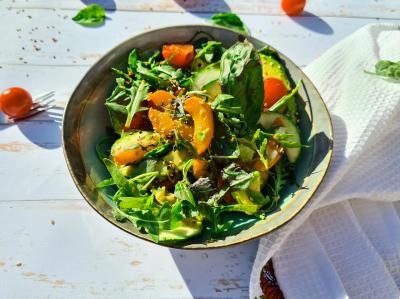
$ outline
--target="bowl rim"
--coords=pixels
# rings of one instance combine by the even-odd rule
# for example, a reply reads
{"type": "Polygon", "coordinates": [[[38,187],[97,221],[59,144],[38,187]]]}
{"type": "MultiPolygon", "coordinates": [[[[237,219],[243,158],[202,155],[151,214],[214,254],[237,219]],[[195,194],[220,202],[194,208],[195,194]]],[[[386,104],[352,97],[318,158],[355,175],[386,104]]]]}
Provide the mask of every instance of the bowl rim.
{"type": "MultiPolygon", "coordinates": [[[[72,167],[70,159],[67,153],[66,142],[67,138],[65,130],[66,116],[70,108],[71,100],[84,83],[85,79],[92,72],[94,67],[98,65],[118,48],[129,42],[132,39],[137,39],[145,35],[155,33],[166,29],[181,28],[194,28],[215,29],[232,32],[240,35],[238,32],[218,25],[200,24],[189,24],[183,25],[164,26],[149,30],[145,30],[122,41],[113,47],[104,54],[92,65],[89,68],[82,77],[78,84],[69,98],[64,111],[62,125],[62,141],[63,155],[69,172],[77,189],[84,199],[97,213],[114,226],[128,234],[152,244],[168,248],[187,250],[201,250],[220,249],[235,246],[260,238],[269,234],[291,221],[307,205],[308,205],[319,188],[325,177],[330,167],[332,161],[334,141],[334,133],[332,119],[326,104],[315,85],[307,75],[303,71],[300,67],[289,58],[278,50],[268,44],[257,38],[249,36],[252,39],[276,50],[285,60],[290,62],[295,69],[300,72],[303,77],[307,78],[317,94],[326,113],[329,122],[328,131],[330,139],[329,146],[326,156],[328,157],[327,164],[322,170],[322,174],[317,181],[314,188],[305,203],[299,206],[291,215],[287,216],[284,222],[275,226],[268,231],[257,234],[242,240],[235,241],[229,244],[215,244],[209,246],[210,243],[200,246],[192,247],[180,246],[176,244],[157,243],[141,236],[124,227],[120,226],[113,222],[105,215],[97,207],[89,198],[79,183],[75,171],[72,167]]],[[[79,118],[78,123],[81,123],[79,118]]]]}

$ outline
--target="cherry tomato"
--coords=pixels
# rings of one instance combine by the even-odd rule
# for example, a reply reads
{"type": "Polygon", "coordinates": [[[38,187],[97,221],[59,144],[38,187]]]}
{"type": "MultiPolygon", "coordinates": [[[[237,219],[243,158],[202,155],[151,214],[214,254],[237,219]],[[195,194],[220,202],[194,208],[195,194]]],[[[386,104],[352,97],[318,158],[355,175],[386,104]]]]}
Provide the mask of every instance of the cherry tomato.
{"type": "Polygon", "coordinates": [[[295,16],[299,15],[303,12],[306,2],[306,0],[282,0],[281,2],[281,6],[285,13],[290,16],[295,16]]]}
{"type": "Polygon", "coordinates": [[[288,92],[282,80],[275,78],[271,77],[264,80],[264,108],[268,108],[275,104],[281,98],[288,93],[288,92]]]}
{"type": "Polygon", "coordinates": [[[169,62],[174,66],[180,68],[188,66],[193,61],[194,57],[194,49],[193,45],[185,44],[171,44],[167,45],[164,45],[162,49],[162,55],[164,59],[168,59],[170,58],[169,62]]]}
{"type": "Polygon", "coordinates": [[[31,95],[24,89],[19,87],[13,87],[5,90],[0,96],[0,106],[2,111],[9,116],[14,117],[19,117],[23,116],[29,112],[33,104],[31,95]]]}

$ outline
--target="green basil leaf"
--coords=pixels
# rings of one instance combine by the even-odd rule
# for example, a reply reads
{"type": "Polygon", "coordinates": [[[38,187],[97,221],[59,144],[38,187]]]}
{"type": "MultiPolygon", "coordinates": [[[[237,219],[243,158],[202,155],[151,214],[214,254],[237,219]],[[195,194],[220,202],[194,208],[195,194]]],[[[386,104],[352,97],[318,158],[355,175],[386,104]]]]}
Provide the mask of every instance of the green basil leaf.
{"type": "Polygon", "coordinates": [[[365,71],[366,73],[382,77],[382,78],[389,79],[396,81],[400,80],[400,61],[396,62],[393,62],[388,60],[381,60],[375,64],[375,73],[373,72],[365,71]]]}
{"type": "Polygon", "coordinates": [[[104,24],[106,16],[105,15],[105,9],[101,6],[98,4],[90,4],[78,12],[78,14],[71,19],[75,21],[75,22],[83,26],[99,26],[103,24],[104,24]]]}
{"type": "Polygon", "coordinates": [[[211,19],[211,22],[217,25],[228,28],[235,31],[245,35],[248,35],[249,33],[246,27],[238,15],[237,15],[233,13],[229,12],[227,13],[218,13],[213,15],[211,19]]]}

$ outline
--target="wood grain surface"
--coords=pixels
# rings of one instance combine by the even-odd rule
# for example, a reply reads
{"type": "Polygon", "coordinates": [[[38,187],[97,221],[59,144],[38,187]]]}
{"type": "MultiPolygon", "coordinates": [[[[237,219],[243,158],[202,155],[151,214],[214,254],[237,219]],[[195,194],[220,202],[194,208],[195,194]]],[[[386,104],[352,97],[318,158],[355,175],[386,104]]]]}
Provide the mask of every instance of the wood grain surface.
{"type": "Polygon", "coordinates": [[[207,23],[213,12],[230,10],[239,14],[248,26],[252,35],[270,44],[284,53],[300,66],[304,67],[340,40],[365,25],[374,22],[399,22],[400,0],[309,1],[302,17],[292,18],[282,15],[277,0],[203,0],[155,0],[150,2],[143,0],[104,0],[96,1],[106,5],[108,18],[105,25],[97,28],[84,28],[70,20],[89,0],[80,1],[64,0],[53,1],[37,0],[0,0],[0,90],[12,86],[23,86],[34,95],[55,90],[56,107],[31,119],[15,124],[0,115],[0,247],[0,298],[243,298],[247,298],[250,272],[257,247],[257,241],[223,250],[191,252],[174,250],[146,243],[122,232],[107,223],[86,204],[73,184],[66,167],[61,147],[61,122],[64,108],[74,88],[88,69],[105,53],[125,39],[145,31],[165,26],[207,23]]]}

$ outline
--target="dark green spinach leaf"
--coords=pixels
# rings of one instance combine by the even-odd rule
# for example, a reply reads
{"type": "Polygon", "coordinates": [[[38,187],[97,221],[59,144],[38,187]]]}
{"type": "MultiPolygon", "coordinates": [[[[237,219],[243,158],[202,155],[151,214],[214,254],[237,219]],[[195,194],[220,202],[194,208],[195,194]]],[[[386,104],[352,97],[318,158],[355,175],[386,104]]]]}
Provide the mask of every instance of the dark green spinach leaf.
{"type": "Polygon", "coordinates": [[[232,95],[235,99],[239,99],[243,116],[248,128],[253,129],[255,128],[260,116],[264,99],[264,88],[262,74],[262,69],[259,57],[252,44],[246,40],[243,42],[238,42],[226,51],[224,53],[221,59],[221,71],[220,80],[222,84],[222,89],[224,93],[232,95]]]}

